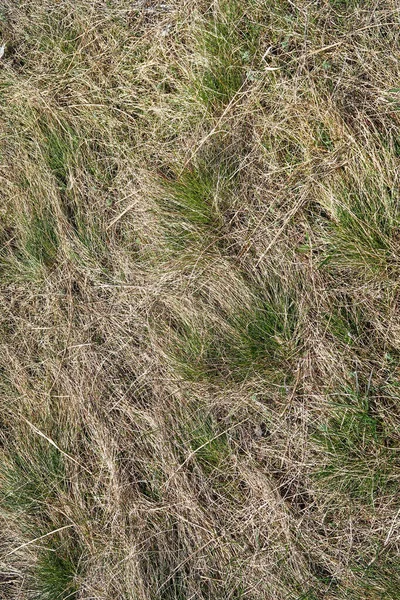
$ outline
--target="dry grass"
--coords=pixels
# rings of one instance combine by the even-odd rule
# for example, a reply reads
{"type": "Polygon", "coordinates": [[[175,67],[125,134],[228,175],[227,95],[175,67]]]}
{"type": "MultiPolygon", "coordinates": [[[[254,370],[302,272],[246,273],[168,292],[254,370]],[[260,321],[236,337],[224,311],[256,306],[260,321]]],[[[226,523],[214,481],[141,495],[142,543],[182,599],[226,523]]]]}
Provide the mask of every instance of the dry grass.
{"type": "Polygon", "coordinates": [[[399,401],[400,313],[399,309],[400,13],[397,0],[214,0],[142,0],[4,0],[0,7],[0,42],[7,46],[0,63],[0,212],[0,457],[0,598],[12,600],[398,600],[400,596],[400,416],[399,401]]]}

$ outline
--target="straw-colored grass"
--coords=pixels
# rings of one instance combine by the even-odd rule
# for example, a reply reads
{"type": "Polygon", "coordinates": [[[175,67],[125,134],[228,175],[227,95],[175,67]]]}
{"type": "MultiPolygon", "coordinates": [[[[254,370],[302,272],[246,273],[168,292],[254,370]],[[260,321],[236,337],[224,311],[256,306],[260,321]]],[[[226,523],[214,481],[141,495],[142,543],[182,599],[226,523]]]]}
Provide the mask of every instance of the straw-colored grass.
{"type": "Polygon", "coordinates": [[[0,122],[0,599],[19,600],[396,600],[400,599],[400,322],[399,299],[400,249],[400,10],[397,0],[141,0],[2,0],[0,18],[0,122]]]}

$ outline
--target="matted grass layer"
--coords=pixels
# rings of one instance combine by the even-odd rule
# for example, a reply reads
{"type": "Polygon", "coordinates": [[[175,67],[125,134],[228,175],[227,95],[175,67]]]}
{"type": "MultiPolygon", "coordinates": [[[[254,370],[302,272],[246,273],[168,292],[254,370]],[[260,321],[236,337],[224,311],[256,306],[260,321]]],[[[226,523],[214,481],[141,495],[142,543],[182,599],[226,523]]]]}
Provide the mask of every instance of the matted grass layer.
{"type": "Polygon", "coordinates": [[[0,599],[19,600],[396,600],[400,599],[400,312],[399,308],[400,238],[400,11],[397,0],[165,0],[2,0],[0,18],[0,134],[0,599]]]}

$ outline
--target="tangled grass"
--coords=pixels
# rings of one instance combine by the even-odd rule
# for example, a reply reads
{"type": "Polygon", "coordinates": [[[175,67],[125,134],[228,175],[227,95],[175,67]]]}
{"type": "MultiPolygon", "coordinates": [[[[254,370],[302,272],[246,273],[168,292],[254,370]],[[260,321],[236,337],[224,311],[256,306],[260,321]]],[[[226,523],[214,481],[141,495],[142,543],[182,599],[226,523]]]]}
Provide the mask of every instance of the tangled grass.
{"type": "Polygon", "coordinates": [[[400,379],[400,258],[400,11],[397,0],[141,0],[4,0],[0,7],[0,44],[6,47],[0,62],[0,457],[0,597],[9,600],[396,600],[400,599],[400,379]]]}

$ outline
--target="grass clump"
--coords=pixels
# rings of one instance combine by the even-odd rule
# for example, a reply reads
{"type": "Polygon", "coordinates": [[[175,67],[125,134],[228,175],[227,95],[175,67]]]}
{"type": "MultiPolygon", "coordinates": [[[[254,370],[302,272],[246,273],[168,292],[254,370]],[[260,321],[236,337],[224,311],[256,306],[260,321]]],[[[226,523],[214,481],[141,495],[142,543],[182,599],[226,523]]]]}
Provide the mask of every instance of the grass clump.
{"type": "Polygon", "coordinates": [[[42,552],[34,568],[33,576],[35,589],[38,598],[45,600],[59,600],[69,598],[76,599],[78,590],[76,579],[79,572],[79,553],[75,547],[66,548],[60,539],[60,545],[57,545],[53,542],[48,550],[42,552]]]}
{"type": "Polygon", "coordinates": [[[49,211],[46,210],[41,213],[34,211],[32,215],[21,218],[20,225],[20,230],[17,235],[17,239],[11,247],[6,243],[4,247],[0,261],[2,265],[3,277],[7,280],[17,279],[21,278],[30,281],[35,281],[40,280],[47,270],[51,269],[56,262],[59,242],[59,237],[57,232],[55,219],[49,211]]]}
{"type": "Polygon", "coordinates": [[[207,379],[222,382],[226,380],[243,381],[256,375],[265,376],[277,381],[290,377],[290,361],[297,351],[296,330],[298,319],[296,305],[288,295],[272,295],[269,299],[257,298],[251,308],[243,309],[226,316],[225,322],[219,326],[210,324],[204,333],[186,324],[179,333],[179,337],[177,359],[184,375],[195,380],[207,379]]]}
{"type": "Polygon", "coordinates": [[[221,216],[219,202],[220,189],[224,183],[224,177],[202,164],[199,168],[187,169],[176,179],[164,183],[165,194],[159,204],[162,211],[167,243],[175,250],[182,250],[191,245],[203,244],[217,234],[221,226],[221,216]]]}
{"type": "Polygon", "coordinates": [[[78,139],[76,133],[66,124],[60,125],[56,124],[52,127],[50,123],[43,122],[41,127],[44,139],[44,150],[45,160],[58,185],[60,190],[65,191],[69,183],[69,179],[70,169],[76,161],[78,148],[78,139]]]}
{"type": "Polygon", "coordinates": [[[9,448],[2,452],[0,471],[0,498],[1,516],[13,524],[15,537],[25,541],[20,544],[22,553],[25,547],[29,551],[35,550],[33,560],[24,577],[29,590],[29,597],[50,600],[59,600],[63,598],[76,598],[77,589],[75,581],[81,567],[80,563],[83,552],[80,542],[74,534],[72,525],[65,520],[62,508],[63,498],[68,494],[68,480],[63,456],[59,450],[41,438],[35,439],[30,432],[25,431],[25,439],[9,443],[9,448]],[[31,540],[37,540],[36,545],[31,547],[31,540]]]}
{"type": "Polygon", "coordinates": [[[233,317],[233,323],[240,332],[241,343],[238,348],[236,361],[240,368],[252,365],[253,370],[263,369],[271,361],[272,367],[289,360],[295,349],[296,343],[295,339],[298,316],[296,303],[288,296],[276,294],[266,301],[257,302],[254,309],[233,317]]]}
{"type": "Polygon", "coordinates": [[[199,421],[198,426],[191,430],[189,434],[191,448],[196,457],[196,461],[201,465],[205,472],[210,474],[223,468],[224,463],[229,460],[230,452],[226,434],[222,433],[217,433],[217,429],[213,420],[209,414],[199,421]]]}
{"type": "MultiPolygon", "coordinates": [[[[392,555],[386,551],[381,549],[381,556],[378,555],[377,559],[365,565],[354,567],[354,570],[360,580],[361,593],[366,594],[374,600],[380,598],[384,600],[395,600],[398,596],[398,588],[400,581],[400,574],[398,557],[392,555]]],[[[352,596],[350,591],[350,597],[359,597],[359,591],[356,591],[352,596]]]]}
{"type": "Polygon", "coordinates": [[[329,254],[325,260],[329,263],[345,268],[362,270],[369,277],[377,277],[382,276],[392,278],[397,272],[397,233],[399,219],[398,208],[397,192],[386,187],[378,189],[366,181],[361,189],[357,186],[339,188],[338,198],[333,207],[333,220],[328,239],[328,250],[329,254]]]}
{"type": "Polygon", "coordinates": [[[58,241],[54,220],[50,213],[40,216],[35,213],[26,225],[26,235],[21,254],[22,261],[28,266],[40,265],[47,266],[52,264],[56,256],[58,241]]]}
{"type": "Polygon", "coordinates": [[[199,79],[196,83],[196,94],[208,109],[217,110],[227,104],[242,87],[247,78],[251,81],[261,76],[257,70],[259,59],[260,39],[263,31],[262,22],[254,19],[257,9],[256,3],[252,2],[242,3],[235,0],[225,0],[216,5],[204,28],[200,30],[198,43],[204,55],[205,68],[200,69],[199,79]]]}
{"type": "Polygon", "coordinates": [[[315,436],[316,441],[324,452],[326,464],[317,473],[319,479],[326,485],[337,491],[347,494],[354,500],[372,504],[395,484],[396,478],[396,457],[389,431],[385,428],[385,424],[378,412],[374,408],[373,395],[369,392],[364,394],[354,391],[350,391],[332,405],[331,415],[326,424],[322,425],[319,432],[315,436]]]}
{"type": "Polygon", "coordinates": [[[347,346],[351,346],[355,349],[366,349],[370,341],[369,337],[372,329],[371,325],[366,318],[365,313],[348,298],[344,298],[339,301],[335,307],[330,313],[326,315],[326,320],[329,330],[337,341],[347,346]]]}
{"type": "Polygon", "coordinates": [[[7,457],[3,456],[1,471],[2,486],[1,491],[3,506],[8,510],[23,514],[25,510],[39,519],[44,513],[44,508],[47,502],[55,499],[59,490],[65,486],[65,472],[63,458],[57,450],[44,444],[38,444],[30,456],[21,455],[17,450],[8,453],[7,457]]]}

